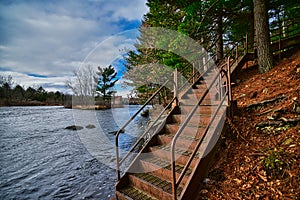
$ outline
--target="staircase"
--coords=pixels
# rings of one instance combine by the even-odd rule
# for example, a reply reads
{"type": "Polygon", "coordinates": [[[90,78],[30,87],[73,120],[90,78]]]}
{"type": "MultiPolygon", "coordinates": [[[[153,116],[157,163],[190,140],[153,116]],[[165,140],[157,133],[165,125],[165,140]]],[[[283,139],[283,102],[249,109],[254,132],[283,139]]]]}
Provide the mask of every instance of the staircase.
{"type": "Polygon", "coordinates": [[[144,145],[134,158],[130,166],[121,177],[119,165],[120,160],[117,152],[117,165],[118,181],[115,187],[117,200],[138,199],[157,199],[161,200],[174,199],[196,199],[197,194],[195,193],[201,181],[206,175],[208,166],[210,162],[223,127],[230,93],[230,87],[228,75],[228,70],[224,69],[229,65],[225,64],[216,72],[211,69],[207,71],[190,87],[182,93],[178,101],[177,105],[172,107],[170,112],[160,124],[152,127],[156,127],[155,132],[148,142],[144,145]]]}
{"type": "Polygon", "coordinates": [[[203,179],[205,177],[216,148],[224,123],[226,114],[231,114],[231,110],[229,106],[231,101],[231,84],[230,77],[239,72],[247,61],[255,59],[255,53],[248,53],[246,39],[246,48],[241,55],[238,52],[238,44],[229,52],[228,59],[215,71],[211,68],[206,71],[197,79],[194,73],[192,79],[196,79],[191,86],[180,91],[180,95],[176,95],[170,102],[161,112],[151,126],[146,130],[131,148],[127,154],[120,156],[120,150],[118,146],[118,136],[125,128],[145,107],[158,93],[167,83],[163,84],[161,88],[154,94],[147,101],[116,134],[117,182],[115,186],[116,198],[119,200],[149,200],[153,199],[165,200],[172,199],[191,200],[196,199],[199,195],[197,193],[199,185],[203,179]],[[129,167],[125,169],[121,170],[121,165],[131,158],[129,167]],[[235,58],[231,61],[232,51],[236,48],[235,58]],[[134,150],[139,147],[139,151],[134,150]],[[150,137],[144,137],[148,134],[150,137]]]}

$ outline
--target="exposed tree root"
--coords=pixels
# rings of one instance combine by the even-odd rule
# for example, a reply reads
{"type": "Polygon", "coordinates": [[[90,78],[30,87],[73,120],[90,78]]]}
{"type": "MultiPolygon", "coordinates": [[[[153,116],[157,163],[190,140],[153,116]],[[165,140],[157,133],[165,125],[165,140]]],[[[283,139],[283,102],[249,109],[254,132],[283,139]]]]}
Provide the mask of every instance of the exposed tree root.
{"type": "Polygon", "coordinates": [[[248,111],[254,109],[258,107],[264,106],[268,104],[273,103],[277,101],[285,98],[285,96],[283,95],[281,95],[279,96],[269,100],[266,100],[259,102],[254,103],[247,106],[246,109],[248,111]]]}

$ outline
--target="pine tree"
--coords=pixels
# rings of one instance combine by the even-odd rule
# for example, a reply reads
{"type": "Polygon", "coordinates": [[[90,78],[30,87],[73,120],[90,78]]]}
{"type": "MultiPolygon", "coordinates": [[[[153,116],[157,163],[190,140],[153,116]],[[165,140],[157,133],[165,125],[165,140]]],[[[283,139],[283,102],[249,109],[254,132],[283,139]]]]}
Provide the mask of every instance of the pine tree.
{"type": "Polygon", "coordinates": [[[273,68],[273,60],[272,55],[270,49],[270,40],[269,29],[268,16],[268,12],[265,0],[254,0],[254,21],[256,37],[257,45],[257,54],[258,58],[259,72],[262,73],[266,72],[273,68]]]}
{"type": "Polygon", "coordinates": [[[103,96],[102,95],[103,99],[108,99],[106,98],[111,97],[111,94],[115,91],[111,91],[110,88],[114,87],[115,83],[119,80],[117,78],[116,80],[117,73],[114,68],[110,65],[106,68],[104,68],[98,67],[98,71],[97,74],[99,78],[95,80],[97,84],[97,86],[96,91],[100,92],[103,96]]]}

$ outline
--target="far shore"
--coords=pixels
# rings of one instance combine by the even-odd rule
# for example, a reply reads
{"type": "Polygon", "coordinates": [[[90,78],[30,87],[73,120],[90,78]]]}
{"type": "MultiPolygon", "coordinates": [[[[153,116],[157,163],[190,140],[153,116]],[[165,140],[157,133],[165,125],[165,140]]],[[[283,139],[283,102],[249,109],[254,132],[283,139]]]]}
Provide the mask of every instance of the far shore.
{"type": "Polygon", "coordinates": [[[0,105],[0,107],[4,107],[17,106],[64,106],[63,104],[57,103],[52,103],[46,102],[48,103],[37,101],[27,101],[25,102],[13,102],[5,103],[1,102],[0,105]]]}
{"type": "Polygon", "coordinates": [[[122,104],[110,105],[112,104],[100,105],[87,105],[89,106],[83,105],[65,105],[57,103],[48,103],[36,101],[28,101],[26,102],[10,102],[6,104],[2,103],[1,102],[0,107],[4,107],[23,106],[25,107],[30,106],[61,106],[67,109],[72,109],[91,110],[101,110],[115,108],[121,108],[125,106],[122,104]]]}

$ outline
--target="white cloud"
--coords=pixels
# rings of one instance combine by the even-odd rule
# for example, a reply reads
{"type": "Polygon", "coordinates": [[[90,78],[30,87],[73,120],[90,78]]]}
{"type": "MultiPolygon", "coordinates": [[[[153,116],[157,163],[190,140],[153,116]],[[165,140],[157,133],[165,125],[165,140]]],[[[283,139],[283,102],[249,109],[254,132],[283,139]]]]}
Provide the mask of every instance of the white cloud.
{"type": "Polygon", "coordinates": [[[67,88],[65,88],[65,81],[71,78],[70,76],[54,77],[49,77],[45,78],[41,77],[36,77],[24,74],[17,72],[10,71],[6,71],[1,73],[3,74],[1,75],[8,76],[12,76],[14,81],[15,85],[19,85],[18,84],[25,88],[25,89],[29,87],[38,87],[42,86],[48,91],[57,91],[59,87],[60,91],[65,92],[67,91],[67,88]]]}
{"type": "MultiPolygon", "coordinates": [[[[128,49],[134,49],[133,45],[135,40],[133,39],[127,38],[130,36],[126,36],[128,32],[123,32],[118,35],[110,37],[98,44],[97,45],[85,58],[85,59],[82,63],[83,66],[89,65],[96,66],[106,67],[111,64],[116,60],[122,58],[122,55],[128,51],[128,49]]],[[[137,34],[136,30],[135,30],[128,31],[131,33],[131,37],[134,37],[136,33],[137,34]]]]}
{"type": "MultiPolygon", "coordinates": [[[[2,23],[0,30],[1,34],[0,47],[0,71],[4,69],[12,72],[16,79],[21,83],[29,85],[33,82],[44,83],[48,81],[47,84],[54,83],[72,75],[72,71],[82,63],[87,55],[100,43],[109,37],[123,31],[129,27],[125,24],[126,20],[141,20],[143,15],[148,11],[145,5],[145,0],[127,0],[121,1],[117,0],[109,1],[104,0],[96,1],[73,1],[19,1],[11,3],[0,2],[0,16],[2,23]],[[33,79],[25,74],[37,74],[46,76],[50,76],[50,78],[37,79],[33,79]]],[[[127,39],[123,37],[115,37],[119,41],[114,41],[106,46],[106,50],[96,56],[90,61],[97,66],[101,65],[105,66],[115,58],[120,49],[124,48],[120,41],[127,39]]]]}

